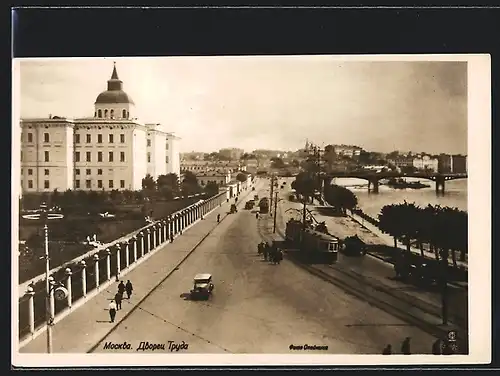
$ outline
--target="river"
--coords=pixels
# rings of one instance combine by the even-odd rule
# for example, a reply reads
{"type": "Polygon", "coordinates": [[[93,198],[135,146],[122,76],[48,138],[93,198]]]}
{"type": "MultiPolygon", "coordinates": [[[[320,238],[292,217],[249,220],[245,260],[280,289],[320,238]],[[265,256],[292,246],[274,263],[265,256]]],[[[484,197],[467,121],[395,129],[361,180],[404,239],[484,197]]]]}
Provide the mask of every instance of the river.
{"type": "Polygon", "coordinates": [[[379,186],[379,194],[368,193],[367,184],[367,180],[352,178],[336,178],[331,183],[347,187],[355,193],[358,199],[358,206],[367,214],[377,219],[381,209],[385,205],[397,203],[402,203],[403,201],[412,202],[419,206],[424,207],[428,204],[455,207],[461,210],[467,211],[467,180],[463,179],[448,181],[445,184],[445,196],[437,196],[435,192],[435,183],[432,181],[407,178],[406,181],[420,181],[425,184],[429,184],[430,188],[414,189],[393,189],[383,185],[379,186]]]}

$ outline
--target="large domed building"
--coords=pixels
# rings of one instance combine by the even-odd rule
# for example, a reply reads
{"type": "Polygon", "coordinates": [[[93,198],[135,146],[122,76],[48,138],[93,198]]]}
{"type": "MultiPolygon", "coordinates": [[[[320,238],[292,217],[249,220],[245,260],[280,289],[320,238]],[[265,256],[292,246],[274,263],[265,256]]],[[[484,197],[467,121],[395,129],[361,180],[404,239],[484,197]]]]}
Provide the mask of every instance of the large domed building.
{"type": "Polygon", "coordinates": [[[107,89],[98,95],[94,103],[94,117],[76,119],[50,115],[46,118],[21,119],[21,187],[23,192],[41,192],[73,190],[137,190],[142,188],[142,180],[148,173],[156,179],[160,175],[171,173],[180,174],[179,138],[172,133],[163,131],[158,124],[142,124],[137,118],[134,101],[123,89],[123,83],[119,78],[115,64],[111,76],[107,83],[107,89]]]}

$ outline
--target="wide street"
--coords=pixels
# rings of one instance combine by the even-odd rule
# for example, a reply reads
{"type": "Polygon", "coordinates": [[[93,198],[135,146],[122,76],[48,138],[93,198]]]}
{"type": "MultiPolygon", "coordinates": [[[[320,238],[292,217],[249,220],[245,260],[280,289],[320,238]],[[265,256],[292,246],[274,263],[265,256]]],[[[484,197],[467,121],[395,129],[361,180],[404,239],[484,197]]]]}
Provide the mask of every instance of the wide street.
{"type": "MultiPolygon", "coordinates": [[[[90,351],[102,353],[135,352],[142,341],[156,345],[165,343],[165,349],[154,352],[169,352],[169,343],[180,344],[184,342],[189,347],[178,352],[201,353],[302,353],[306,351],[290,350],[290,345],[328,346],[328,350],[311,350],[310,353],[362,354],[380,354],[386,344],[391,343],[397,354],[404,337],[412,336],[412,353],[430,353],[434,337],[370,305],[364,301],[348,295],[341,289],[330,283],[324,281],[286,260],[279,265],[272,265],[262,260],[257,254],[257,244],[261,241],[255,216],[251,211],[242,209],[246,199],[242,199],[237,213],[229,215],[218,225],[179,268],[140,302],[134,297],[123,302],[124,310],[131,310],[129,314],[90,351]],[[214,294],[209,302],[185,300],[185,296],[193,285],[193,276],[198,273],[212,273],[215,286],[214,294]],[[118,349],[112,350],[104,348],[106,343],[121,344],[125,342],[131,344],[130,350],[118,349]]],[[[261,196],[270,195],[262,183],[257,183],[257,193],[261,196]]],[[[158,265],[158,273],[163,269],[158,265]]]]}

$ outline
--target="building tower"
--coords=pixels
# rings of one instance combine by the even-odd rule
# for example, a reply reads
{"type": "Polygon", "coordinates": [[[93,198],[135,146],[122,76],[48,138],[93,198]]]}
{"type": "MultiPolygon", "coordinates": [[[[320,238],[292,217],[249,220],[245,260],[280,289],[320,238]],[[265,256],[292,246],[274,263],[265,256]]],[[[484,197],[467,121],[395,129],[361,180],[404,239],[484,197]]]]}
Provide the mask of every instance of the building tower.
{"type": "Polygon", "coordinates": [[[135,119],[135,104],[131,97],[123,90],[123,83],[118,76],[115,62],[114,65],[111,77],[107,82],[107,90],[100,93],[97,98],[94,104],[95,106],[94,118],[101,119],[135,119]]]}

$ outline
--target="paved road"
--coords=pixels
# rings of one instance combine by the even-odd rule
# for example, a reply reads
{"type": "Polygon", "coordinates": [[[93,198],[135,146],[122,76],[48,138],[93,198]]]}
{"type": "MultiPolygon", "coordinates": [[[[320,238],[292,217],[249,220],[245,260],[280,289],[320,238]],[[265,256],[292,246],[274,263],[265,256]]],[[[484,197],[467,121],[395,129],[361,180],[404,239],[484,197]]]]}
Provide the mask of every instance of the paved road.
{"type": "MultiPolygon", "coordinates": [[[[163,344],[167,353],[169,341],[188,344],[188,348],[179,352],[201,353],[305,353],[298,350],[290,350],[290,345],[307,345],[328,346],[328,350],[309,351],[315,353],[360,354],[379,353],[387,343],[392,343],[397,351],[404,337],[412,336],[412,350],[417,353],[429,353],[434,338],[419,330],[362,301],[348,295],[341,289],[312,275],[288,261],[276,266],[262,261],[256,251],[256,245],[260,240],[255,214],[245,210],[239,210],[237,214],[230,215],[221,222],[182,266],[139,304],[133,300],[123,304],[135,304],[136,308],[101,342],[92,351],[102,353],[135,352],[140,343],[163,344]],[[186,300],[182,297],[191,289],[193,276],[201,271],[213,274],[215,286],[214,294],[210,302],[197,302],[186,300]],[[104,346],[106,342],[131,344],[131,350],[105,350],[104,346]]],[[[265,191],[257,191],[261,197],[265,191]]]]}

